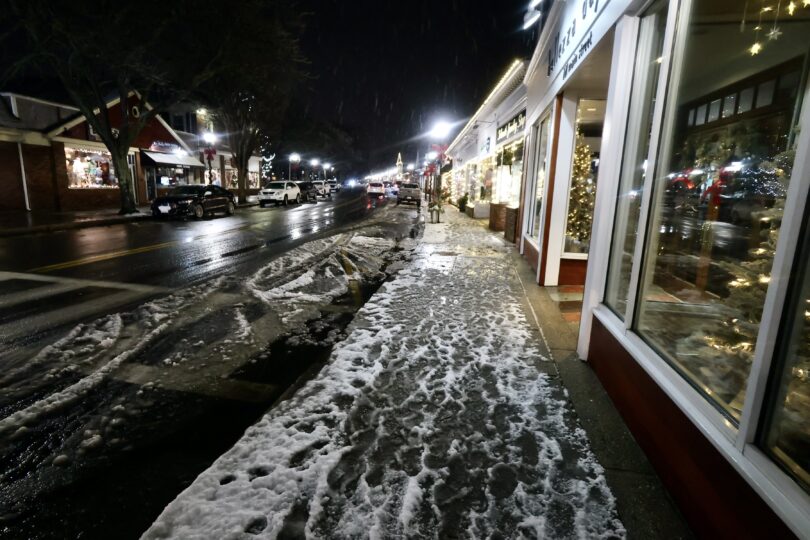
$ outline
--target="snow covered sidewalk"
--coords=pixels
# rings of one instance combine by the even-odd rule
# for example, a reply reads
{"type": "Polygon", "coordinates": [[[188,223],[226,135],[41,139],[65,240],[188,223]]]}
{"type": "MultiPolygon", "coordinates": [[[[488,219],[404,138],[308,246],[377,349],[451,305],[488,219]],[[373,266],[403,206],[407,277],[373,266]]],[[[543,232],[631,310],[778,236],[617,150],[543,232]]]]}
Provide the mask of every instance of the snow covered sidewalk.
{"type": "Polygon", "coordinates": [[[412,260],[363,307],[349,328],[349,338],[336,346],[328,365],[290,399],[273,409],[165,509],[143,538],[475,538],[609,538],[626,536],[613,497],[550,363],[541,336],[524,314],[521,286],[502,240],[465,216],[447,212],[444,224],[428,225],[412,260]]]}

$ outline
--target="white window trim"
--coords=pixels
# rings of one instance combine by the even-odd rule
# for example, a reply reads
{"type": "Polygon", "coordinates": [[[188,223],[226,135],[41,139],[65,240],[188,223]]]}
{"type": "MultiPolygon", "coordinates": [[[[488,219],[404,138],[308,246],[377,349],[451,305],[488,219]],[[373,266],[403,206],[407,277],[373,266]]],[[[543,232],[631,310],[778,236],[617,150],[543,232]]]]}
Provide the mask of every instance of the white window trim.
{"type": "Polygon", "coordinates": [[[787,475],[757,448],[747,444],[743,452],[737,447],[735,439],[737,432],[733,425],[647,344],[639,336],[625,328],[624,322],[603,304],[594,309],[593,314],[655,383],[698,429],[703,435],[791,529],[801,538],[810,538],[810,497],[787,475]]]}
{"type": "Polygon", "coordinates": [[[526,190],[527,210],[524,219],[526,226],[523,230],[523,243],[527,242],[538,252],[537,268],[535,281],[539,283],[541,263],[544,255],[541,251],[541,243],[545,230],[545,215],[548,196],[548,175],[551,162],[552,135],[554,127],[553,122],[555,104],[551,103],[539,116],[537,122],[537,140],[532,142],[532,183],[531,190],[526,190]],[[545,153],[547,162],[543,190],[543,195],[539,217],[540,225],[537,238],[530,235],[530,226],[533,226],[532,217],[536,205],[537,169],[534,165],[538,159],[538,152],[540,139],[539,134],[543,122],[548,122],[545,153]]]}
{"type": "MultiPolygon", "coordinates": [[[[667,362],[639,336],[632,331],[643,264],[642,256],[648,236],[653,184],[657,174],[657,155],[668,155],[667,148],[659,148],[661,135],[672,128],[674,103],[664,100],[671,80],[676,80],[682,66],[683,49],[693,0],[670,0],[664,43],[664,58],[659,77],[648,161],[651,171],[646,178],[635,248],[626,316],[624,322],[603,303],[605,273],[598,270],[607,269],[613,225],[601,227],[615,212],[614,204],[600,204],[599,189],[595,220],[598,220],[601,248],[592,253],[588,267],[588,277],[597,276],[587,285],[583,313],[592,313],[708,440],[785,523],[801,538],[810,538],[810,495],[755,445],[756,430],[759,425],[769,370],[782,320],[783,309],[803,217],[808,210],[807,201],[810,189],[810,130],[803,130],[799,135],[796,156],[772,272],[772,284],[767,294],[740,425],[736,427],[667,362]]],[[[800,125],[810,125],[810,80],[804,92],[800,125]]],[[[578,354],[587,357],[590,326],[589,322],[581,324],[578,354]]],[[[626,122],[627,115],[616,117],[626,122]]]]}
{"type": "MultiPolygon", "coordinates": [[[[633,77],[626,77],[627,72],[633,74],[639,23],[639,18],[626,16],[618,21],[615,31],[603,137],[604,157],[600,167],[599,179],[602,189],[597,186],[591,244],[586,273],[586,281],[583,294],[583,313],[589,313],[591,309],[603,302],[607,276],[607,271],[598,271],[599,267],[606,269],[609,262],[617,195],[621,173],[629,109],[629,98],[632,89],[633,77]]],[[[580,358],[587,358],[589,347],[592,322],[591,317],[582,316],[580,322],[577,351],[580,358]]]]}
{"type": "Polygon", "coordinates": [[[541,277],[544,286],[556,286],[558,282],[561,256],[564,244],[568,200],[570,189],[575,137],[576,114],[579,96],[572,93],[563,93],[562,106],[557,144],[557,151],[554,184],[554,190],[552,194],[548,194],[548,182],[545,190],[547,194],[543,203],[545,207],[550,197],[552,206],[550,225],[548,233],[548,247],[544,255],[546,259],[546,275],[541,277]]]}

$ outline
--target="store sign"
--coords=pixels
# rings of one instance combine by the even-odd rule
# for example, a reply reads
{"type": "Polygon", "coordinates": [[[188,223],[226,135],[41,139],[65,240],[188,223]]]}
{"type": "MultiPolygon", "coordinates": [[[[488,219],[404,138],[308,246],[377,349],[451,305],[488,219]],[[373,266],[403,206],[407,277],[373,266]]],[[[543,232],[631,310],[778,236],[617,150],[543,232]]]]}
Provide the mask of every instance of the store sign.
{"type": "Polygon", "coordinates": [[[526,120],[526,111],[525,109],[521,111],[507,122],[498,127],[496,137],[496,144],[500,143],[505,140],[524,129],[526,120]]]}
{"type": "Polygon", "coordinates": [[[556,76],[561,70],[565,80],[593,45],[593,35],[592,28],[595,22],[610,2],[610,0],[582,0],[567,2],[558,21],[557,30],[553,33],[547,53],[547,73],[549,77],[556,76]]]}
{"type": "Polygon", "coordinates": [[[488,136],[483,143],[480,148],[480,153],[485,155],[489,153],[491,148],[491,137],[488,136]]]}
{"type": "Polygon", "coordinates": [[[152,151],[170,153],[181,150],[181,148],[178,144],[174,143],[167,142],[161,141],[153,141],[148,150],[152,151]]]}

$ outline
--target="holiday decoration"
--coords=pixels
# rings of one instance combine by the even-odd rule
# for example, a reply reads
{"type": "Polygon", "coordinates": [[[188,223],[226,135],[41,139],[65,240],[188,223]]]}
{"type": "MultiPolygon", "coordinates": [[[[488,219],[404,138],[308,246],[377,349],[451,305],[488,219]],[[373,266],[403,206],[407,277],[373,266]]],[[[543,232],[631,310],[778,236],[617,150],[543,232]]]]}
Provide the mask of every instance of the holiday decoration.
{"type": "Polygon", "coordinates": [[[576,134],[569,203],[566,232],[566,236],[586,245],[590,239],[592,219],[594,208],[596,186],[591,166],[591,149],[585,142],[579,129],[576,134]]]}
{"type": "Polygon", "coordinates": [[[711,326],[711,331],[707,333],[703,328],[677,343],[677,351],[683,365],[698,378],[711,394],[724,404],[734,416],[739,417],[743,407],[746,385],[751,366],[773,262],[785,200],[786,185],[790,178],[793,150],[776,155],[772,161],[764,161],[755,166],[750,166],[738,172],[735,180],[748,182],[757,196],[771,195],[774,199],[773,206],[754,213],[752,217],[761,242],[748,251],[747,261],[715,260],[715,264],[727,272],[731,279],[727,282],[728,296],[724,299],[720,320],[711,326]]]}

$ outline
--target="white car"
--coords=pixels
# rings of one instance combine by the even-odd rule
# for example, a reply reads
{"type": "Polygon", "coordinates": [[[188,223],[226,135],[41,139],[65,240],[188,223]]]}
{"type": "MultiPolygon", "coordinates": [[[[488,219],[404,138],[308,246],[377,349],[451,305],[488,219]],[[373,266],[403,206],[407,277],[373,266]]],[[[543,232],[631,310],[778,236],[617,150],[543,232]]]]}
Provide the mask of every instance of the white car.
{"type": "Polygon", "coordinates": [[[313,184],[318,190],[318,196],[323,196],[321,197],[327,198],[327,197],[331,199],[331,192],[329,184],[325,181],[314,181],[313,184]]]}
{"type": "Polygon", "coordinates": [[[287,205],[291,202],[301,203],[301,195],[299,187],[293,182],[287,181],[277,181],[268,183],[259,193],[258,198],[259,204],[262,208],[272,202],[277,206],[281,204],[287,205]]]}
{"type": "Polygon", "coordinates": [[[367,189],[367,194],[370,196],[374,196],[385,197],[385,188],[383,182],[369,182],[367,189]]]}
{"type": "Polygon", "coordinates": [[[336,180],[328,180],[328,184],[330,189],[330,192],[335,192],[335,193],[339,191],[341,187],[336,180]]]}

